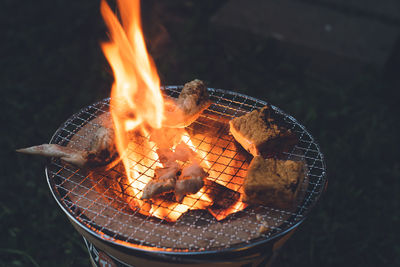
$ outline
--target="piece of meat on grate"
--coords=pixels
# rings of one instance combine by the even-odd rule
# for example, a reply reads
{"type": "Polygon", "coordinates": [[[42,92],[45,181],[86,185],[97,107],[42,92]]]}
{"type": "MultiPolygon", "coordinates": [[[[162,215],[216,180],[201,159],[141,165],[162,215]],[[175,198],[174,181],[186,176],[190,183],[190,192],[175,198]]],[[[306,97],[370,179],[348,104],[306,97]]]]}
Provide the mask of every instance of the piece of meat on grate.
{"type": "Polygon", "coordinates": [[[200,115],[203,111],[209,107],[211,103],[206,86],[201,80],[196,79],[192,81],[185,84],[177,100],[175,101],[166,101],[165,115],[165,119],[163,123],[164,127],[179,128],[183,128],[188,126],[194,122],[200,115]]]}
{"type": "Polygon", "coordinates": [[[107,165],[117,159],[118,155],[114,141],[114,132],[111,128],[99,126],[93,136],[87,149],[88,150],[80,150],[75,148],[67,147],[55,144],[44,144],[16,150],[17,152],[42,156],[59,158],[65,162],[81,168],[94,168],[107,165]]]}
{"type": "Polygon", "coordinates": [[[155,176],[153,180],[149,181],[143,189],[143,193],[141,199],[150,199],[156,196],[174,191],[177,177],[179,174],[180,168],[179,164],[175,162],[171,162],[169,165],[164,168],[155,168],[155,176]]]}
{"type": "Polygon", "coordinates": [[[198,163],[194,162],[183,169],[181,175],[177,181],[175,188],[175,194],[177,202],[181,202],[185,195],[197,193],[204,185],[204,180],[208,175],[198,163]]]}

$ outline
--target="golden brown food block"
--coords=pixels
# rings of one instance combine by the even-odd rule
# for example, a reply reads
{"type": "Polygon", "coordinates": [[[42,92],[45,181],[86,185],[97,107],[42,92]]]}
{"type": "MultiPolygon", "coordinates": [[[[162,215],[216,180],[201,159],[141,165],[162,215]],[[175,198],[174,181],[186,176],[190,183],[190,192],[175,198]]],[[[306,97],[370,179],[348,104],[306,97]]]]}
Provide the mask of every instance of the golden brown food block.
{"type": "Polygon", "coordinates": [[[305,164],[303,161],[283,160],[272,158],[265,159],[260,156],[256,156],[249,165],[247,176],[244,182],[244,193],[245,191],[244,201],[250,204],[259,204],[280,209],[288,209],[292,208],[295,202],[298,191],[299,185],[303,180],[305,176],[305,164]]]}
{"type": "Polygon", "coordinates": [[[298,140],[295,134],[291,132],[291,130],[285,127],[282,122],[278,122],[276,118],[277,117],[275,112],[270,106],[266,106],[259,110],[255,110],[240,117],[235,118],[230,121],[230,132],[241,145],[254,156],[260,155],[261,152],[272,153],[278,153],[287,151],[296,144],[298,140]]]}

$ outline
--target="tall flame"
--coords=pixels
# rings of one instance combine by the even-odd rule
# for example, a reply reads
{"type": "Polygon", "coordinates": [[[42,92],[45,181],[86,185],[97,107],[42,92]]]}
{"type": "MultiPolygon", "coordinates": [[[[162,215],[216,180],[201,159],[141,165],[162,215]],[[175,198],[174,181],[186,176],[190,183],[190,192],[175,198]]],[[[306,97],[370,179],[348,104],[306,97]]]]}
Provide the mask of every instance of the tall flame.
{"type": "Polygon", "coordinates": [[[114,74],[115,81],[112,87],[111,100],[111,105],[118,108],[112,110],[112,114],[117,131],[117,142],[119,151],[124,151],[127,146],[126,134],[124,133],[146,124],[153,128],[160,128],[162,123],[164,103],[160,89],[160,82],[155,65],[153,61],[147,52],[145,43],[141,28],[140,13],[140,0],[117,0],[121,16],[122,26],[115,15],[111,10],[105,0],[101,1],[101,12],[110,32],[110,42],[101,44],[103,51],[110,64],[114,74]]]}
{"type": "Polygon", "coordinates": [[[110,41],[102,44],[102,49],[112,68],[115,80],[111,92],[111,113],[114,125],[116,146],[124,164],[129,183],[135,181],[139,184],[131,189],[130,195],[135,196],[135,205],[141,207],[147,203],[139,201],[141,190],[153,174],[151,173],[145,176],[138,175],[148,170],[139,166],[132,170],[132,166],[136,165],[134,160],[143,157],[139,155],[124,155],[127,150],[137,152],[144,151],[153,153],[152,157],[158,159],[157,155],[151,151],[152,144],[146,140],[140,140],[141,146],[133,148],[130,138],[133,132],[145,133],[149,127],[155,129],[161,128],[162,124],[164,103],[160,89],[160,82],[155,65],[147,51],[141,27],[140,0],[117,0],[122,25],[107,3],[102,0],[101,5],[101,12],[109,31],[110,41]]]}
{"type": "MultiPolygon", "coordinates": [[[[166,199],[153,199],[149,201],[141,200],[142,192],[147,183],[154,177],[154,168],[162,166],[158,160],[158,156],[156,152],[157,145],[147,137],[149,133],[161,128],[164,117],[164,102],[160,88],[160,82],[155,65],[147,51],[141,27],[140,10],[140,0],[117,0],[122,25],[105,0],[101,0],[101,12],[109,31],[110,42],[102,43],[102,49],[112,68],[115,80],[112,86],[110,109],[114,125],[116,146],[125,168],[129,185],[125,192],[130,196],[127,200],[133,209],[139,208],[140,213],[153,216],[170,221],[175,221],[185,212],[190,209],[206,209],[212,205],[212,199],[207,195],[204,187],[197,193],[184,198],[181,203],[166,199]]],[[[188,134],[182,134],[181,141],[185,143],[196,153],[204,169],[210,169],[211,167],[206,151],[212,149],[213,145],[205,150],[196,149],[201,144],[194,144],[188,134]]],[[[228,214],[244,208],[243,203],[238,200],[231,211],[215,216],[219,219],[225,218],[228,214]]],[[[231,179],[228,175],[224,180],[221,175],[210,170],[210,176],[221,177],[221,183],[228,184],[231,179]]],[[[220,157],[213,160],[218,162],[220,157]]],[[[224,163],[229,165],[230,161],[224,163]]]]}

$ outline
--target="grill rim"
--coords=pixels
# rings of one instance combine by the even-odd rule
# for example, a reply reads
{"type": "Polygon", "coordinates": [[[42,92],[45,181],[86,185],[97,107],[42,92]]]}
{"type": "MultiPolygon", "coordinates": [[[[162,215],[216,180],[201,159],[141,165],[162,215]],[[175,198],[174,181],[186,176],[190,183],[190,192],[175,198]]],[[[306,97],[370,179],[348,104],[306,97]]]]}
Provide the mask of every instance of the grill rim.
{"type": "MultiPolygon", "coordinates": [[[[325,189],[327,184],[326,165],[323,154],[319,145],[305,127],[292,116],[286,113],[279,108],[267,102],[248,95],[228,90],[212,88],[207,88],[209,92],[219,93],[241,97],[262,105],[270,105],[276,111],[284,115],[295,123],[306,133],[318,150],[321,161],[321,165],[323,169],[321,176],[322,180],[321,186],[322,188],[314,198],[311,205],[302,213],[302,218],[282,231],[275,233],[268,237],[261,236],[252,240],[247,243],[241,243],[224,248],[219,248],[196,251],[171,249],[171,250],[163,248],[143,245],[132,243],[125,241],[121,243],[110,237],[105,234],[101,234],[91,229],[80,221],[72,214],[61,200],[56,194],[55,184],[51,182],[48,166],[45,167],[45,174],[51,192],[57,203],[68,217],[72,221],[85,232],[86,232],[103,242],[105,242],[110,245],[147,254],[162,256],[183,256],[185,257],[209,255],[215,255],[222,256],[223,254],[230,255],[233,253],[256,248],[262,246],[287,234],[291,231],[299,226],[305,219],[314,206],[318,203],[321,196],[325,189]]],[[[105,98],[82,108],[76,112],[60,125],[52,136],[49,143],[52,143],[57,137],[61,129],[75,119],[78,115],[94,106],[98,105],[105,102],[109,102],[110,98],[105,98]]],[[[182,85],[172,85],[170,86],[162,86],[160,90],[182,88],[182,85]]]]}

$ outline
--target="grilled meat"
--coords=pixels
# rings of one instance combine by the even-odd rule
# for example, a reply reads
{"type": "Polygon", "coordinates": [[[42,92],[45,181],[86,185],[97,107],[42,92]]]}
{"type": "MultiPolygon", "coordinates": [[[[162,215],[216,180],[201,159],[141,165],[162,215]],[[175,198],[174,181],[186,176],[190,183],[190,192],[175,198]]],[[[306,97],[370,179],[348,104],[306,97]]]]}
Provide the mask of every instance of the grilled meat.
{"type": "Polygon", "coordinates": [[[174,153],[172,150],[164,151],[160,159],[166,167],[164,168],[155,168],[155,177],[147,183],[143,190],[142,199],[150,199],[159,195],[170,192],[174,192],[177,201],[181,202],[185,196],[184,195],[197,193],[204,185],[204,180],[208,175],[198,163],[194,162],[182,170],[179,164],[175,160],[187,161],[191,156],[190,148],[186,147],[188,145],[181,145],[179,149],[177,146],[174,153]],[[166,155],[170,157],[168,159],[166,155]]]}
{"type": "Polygon", "coordinates": [[[175,186],[177,177],[180,171],[180,165],[175,162],[169,164],[166,168],[157,168],[155,171],[155,175],[154,179],[148,182],[144,188],[143,193],[141,199],[149,199],[162,194],[174,191],[175,186]]]}
{"type": "Polygon", "coordinates": [[[190,165],[182,170],[182,174],[176,182],[175,189],[175,194],[177,202],[181,202],[185,196],[185,195],[190,194],[194,194],[198,192],[204,185],[204,180],[208,175],[198,163],[195,162],[190,165]]]}
{"type": "Polygon", "coordinates": [[[64,161],[78,167],[83,167],[87,162],[87,152],[83,151],[80,151],[70,148],[54,144],[41,144],[43,145],[34,146],[26,148],[18,149],[16,151],[21,153],[37,155],[48,157],[54,157],[59,158],[64,161]]]}
{"type": "Polygon", "coordinates": [[[183,128],[188,126],[191,124],[200,116],[201,112],[209,107],[211,103],[206,87],[202,81],[197,79],[185,84],[176,102],[166,101],[165,115],[164,126],[172,128],[183,128]]]}
{"type": "Polygon", "coordinates": [[[190,148],[186,143],[182,142],[175,147],[175,151],[170,150],[172,149],[164,148],[158,149],[157,152],[160,162],[165,164],[166,163],[171,162],[176,160],[184,162],[194,159],[196,157],[196,153],[192,150],[190,148]]]}
{"type": "Polygon", "coordinates": [[[118,155],[114,141],[114,131],[110,128],[100,126],[94,134],[94,137],[90,143],[87,150],[79,150],[79,149],[62,146],[55,144],[44,144],[16,150],[18,152],[49,157],[54,157],[59,158],[65,162],[81,168],[92,168],[104,166],[109,164],[116,159],[118,155]]]}

